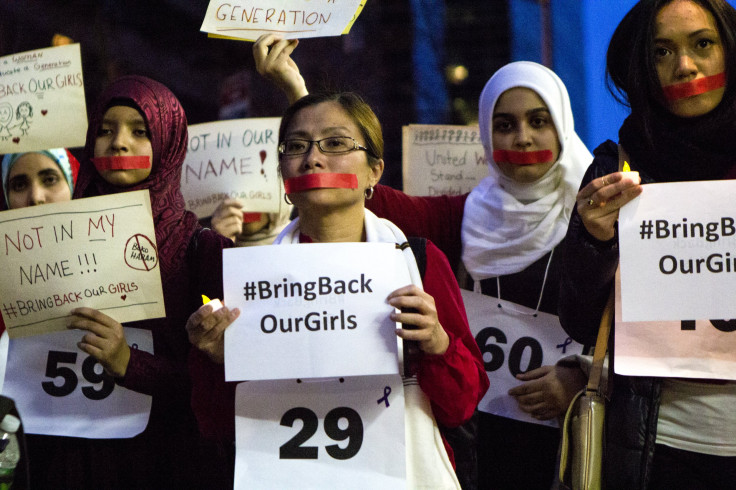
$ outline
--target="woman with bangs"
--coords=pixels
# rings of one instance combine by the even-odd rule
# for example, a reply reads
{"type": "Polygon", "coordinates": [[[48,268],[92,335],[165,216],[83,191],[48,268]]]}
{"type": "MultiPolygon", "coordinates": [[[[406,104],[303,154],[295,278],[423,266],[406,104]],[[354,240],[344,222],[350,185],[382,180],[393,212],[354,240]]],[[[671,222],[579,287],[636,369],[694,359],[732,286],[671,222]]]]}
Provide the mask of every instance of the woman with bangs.
{"type": "MultiPolygon", "coordinates": [[[[588,343],[595,339],[600,317],[612,286],[619,259],[617,223],[620,208],[647,190],[640,184],[728,179],[736,177],[736,43],[736,10],[724,0],[641,0],[627,14],[616,29],[608,47],[607,70],[612,92],[632,109],[619,131],[619,144],[628,155],[627,162],[638,175],[619,171],[619,148],[610,140],[596,148],[594,161],[586,173],[569,226],[561,289],[560,318],[565,329],[578,341],[588,343]]],[[[733,488],[736,472],[736,384],[732,381],[620,376],[614,374],[612,396],[606,412],[606,451],[604,459],[604,478],[608,489],[733,488]]]]}

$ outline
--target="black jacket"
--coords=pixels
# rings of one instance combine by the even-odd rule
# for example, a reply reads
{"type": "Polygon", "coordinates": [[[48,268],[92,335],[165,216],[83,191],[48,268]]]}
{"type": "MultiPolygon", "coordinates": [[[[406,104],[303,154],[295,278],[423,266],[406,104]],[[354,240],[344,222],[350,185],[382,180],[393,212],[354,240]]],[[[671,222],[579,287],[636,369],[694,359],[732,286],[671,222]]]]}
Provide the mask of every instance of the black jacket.
{"type": "MultiPolygon", "coordinates": [[[[606,407],[606,442],[603,471],[607,490],[623,490],[647,489],[654,451],[662,381],[649,377],[634,377],[614,375],[612,396],[606,407]]],[[[606,300],[612,287],[619,256],[617,236],[607,242],[600,242],[587,232],[575,208],[568,227],[560,287],[559,315],[562,326],[574,340],[587,345],[594,345],[600,320],[606,300]]],[[[609,139],[594,151],[594,160],[584,176],[581,188],[594,179],[618,171],[618,154],[617,145],[609,139]]],[[[643,184],[653,182],[648,176],[640,173],[643,184]]],[[[609,351],[613,346],[613,335],[609,342],[609,351]]]]}

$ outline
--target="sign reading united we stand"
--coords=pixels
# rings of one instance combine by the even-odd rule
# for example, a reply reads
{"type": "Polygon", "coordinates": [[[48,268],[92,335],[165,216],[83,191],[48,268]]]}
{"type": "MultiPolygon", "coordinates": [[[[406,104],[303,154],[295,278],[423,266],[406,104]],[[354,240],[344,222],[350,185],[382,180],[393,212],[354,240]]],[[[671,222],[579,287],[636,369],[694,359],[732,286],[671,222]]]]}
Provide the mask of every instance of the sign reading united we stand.
{"type": "Polygon", "coordinates": [[[421,125],[414,124],[402,127],[402,162],[404,190],[407,194],[420,196],[447,195],[459,195],[468,193],[482,180],[488,176],[488,168],[478,126],[440,125],[421,125]]]}

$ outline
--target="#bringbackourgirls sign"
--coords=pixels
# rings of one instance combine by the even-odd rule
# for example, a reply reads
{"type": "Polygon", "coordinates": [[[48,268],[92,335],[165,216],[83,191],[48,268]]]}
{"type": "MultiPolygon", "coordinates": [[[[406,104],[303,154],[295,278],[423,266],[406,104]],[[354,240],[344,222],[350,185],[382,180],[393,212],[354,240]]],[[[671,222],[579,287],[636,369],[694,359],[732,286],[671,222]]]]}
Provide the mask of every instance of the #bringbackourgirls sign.
{"type": "Polygon", "coordinates": [[[398,374],[396,323],[389,316],[394,309],[387,302],[388,294],[411,283],[402,252],[392,243],[345,243],[337,244],[313,243],[309,244],[251,247],[231,249],[223,251],[223,279],[225,303],[231,308],[238,307],[242,314],[225,332],[225,373],[227,381],[398,374]]]}
{"type": "Polygon", "coordinates": [[[676,320],[699,318],[736,318],[736,304],[729,293],[736,290],[736,204],[733,199],[736,188],[736,180],[719,181],[646,184],[641,195],[621,209],[619,219],[619,235],[622,289],[622,312],[624,321],[676,320]]]}
{"type": "Polygon", "coordinates": [[[736,206],[732,198],[736,190],[736,182],[732,180],[689,182],[644,185],[644,193],[621,209],[619,219],[620,275],[617,279],[615,354],[615,370],[621,374],[726,379],[736,379],[736,305],[733,301],[733,292],[736,288],[736,206]]]}

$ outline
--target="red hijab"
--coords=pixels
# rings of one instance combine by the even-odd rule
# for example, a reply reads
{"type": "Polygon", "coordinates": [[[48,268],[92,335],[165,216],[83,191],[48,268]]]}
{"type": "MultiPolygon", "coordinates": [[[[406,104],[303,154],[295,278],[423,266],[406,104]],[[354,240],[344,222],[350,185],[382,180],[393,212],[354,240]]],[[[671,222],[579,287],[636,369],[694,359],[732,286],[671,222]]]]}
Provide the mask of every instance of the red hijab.
{"type": "Polygon", "coordinates": [[[95,108],[90,117],[85,148],[87,157],[81,165],[73,198],[89,197],[145,189],[149,189],[163,282],[182,266],[191,237],[198,227],[197,217],[185,209],[185,202],[180,189],[181,171],[187,148],[187,120],[184,110],[175,95],[165,85],[145,77],[132,75],[119,78],[110,84],[101,95],[95,108]],[[152,170],[147,178],[134,186],[121,187],[110,184],[101,177],[90,160],[94,155],[95,140],[106,110],[115,105],[129,106],[138,110],[144,118],[149,132],[153,153],[152,170]]]}

